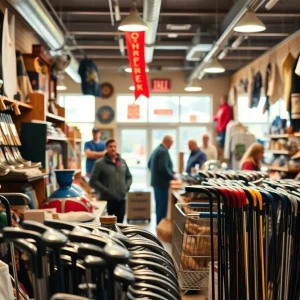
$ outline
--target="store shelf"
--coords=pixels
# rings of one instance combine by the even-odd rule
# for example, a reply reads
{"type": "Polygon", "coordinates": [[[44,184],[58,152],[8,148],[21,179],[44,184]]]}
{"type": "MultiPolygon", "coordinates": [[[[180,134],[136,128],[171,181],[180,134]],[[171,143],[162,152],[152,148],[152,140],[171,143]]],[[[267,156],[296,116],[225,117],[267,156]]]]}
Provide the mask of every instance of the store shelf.
{"type": "Polygon", "coordinates": [[[9,174],[5,176],[0,177],[0,182],[32,182],[44,179],[48,177],[48,174],[45,173],[38,176],[32,177],[18,177],[10,176],[9,174]]]}
{"type": "Polygon", "coordinates": [[[265,151],[267,152],[280,155],[290,155],[290,156],[296,153],[293,152],[293,153],[287,150],[273,150],[269,149],[265,151]]]}
{"type": "Polygon", "coordinates": [[[19,107],[19,108],[23,109],[21,108],[29,109],[33,109],[33,106],[29,104],[25,103],[15,100],[10,99],[4,96],[2,98],[4,102],[4,103],[8,104],[12,104],[17,103],[19,107]]]}
{"type": "Polygon", "coordinates": [[[266,166],[269,170],[274,171],[284,172],[289,173],[296,173],[300,172],[300,169],[290,168],[290,169],[286,167],[282,167],[270,166],[266,166]]]}
{"type": "Polygon", "coordinates": [[[269,136],[271,139],[277,139],[284,138],[282,139],[286,138],[293,137],[295,136],[292,134],[273,134],[269,136]]]}
{"type": "Polygon", "coordinates": [[[66,137],[62,137],[48,136],[47,139],[49,141],[67,141],[67,138],[66,137]]]}
{"type": "Polygon", "coordinates": [[[56,122],[65,122],[65,118],[51,113],[46,113],[46,119],[47,121],[56,122]]]}

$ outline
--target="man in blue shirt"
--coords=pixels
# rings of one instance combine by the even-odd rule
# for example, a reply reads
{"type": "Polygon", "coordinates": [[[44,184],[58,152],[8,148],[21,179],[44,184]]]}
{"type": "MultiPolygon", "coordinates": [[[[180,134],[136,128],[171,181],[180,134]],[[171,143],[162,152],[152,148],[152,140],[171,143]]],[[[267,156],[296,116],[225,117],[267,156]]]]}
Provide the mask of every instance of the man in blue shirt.
{"type": "Polygon", "coordinates": [[[196,165],[199,165],[199,169],[207,160],[207,155],[202,151],[200,149],[197,144],[197,141],[193,139],[191,139],[190,141],[189,139],[188,145],[191,152],[191,153],[187,162],[186,171],[186,172],[190,174],[192,170],[193,167],[194,169],[196,165]]]}
{"type": "Polygon", "coordinates": [[[101,132],[99,128],[94,128],[92,131],[93,136],[92,140],[85,143],[84,149],[86,157],[86,177],[90,177],[91,174],[95,163],[97,159],[101,158],[106,154],[106,150],[105,144],[104,142],[100,140],[101,136],[101,132]]]}

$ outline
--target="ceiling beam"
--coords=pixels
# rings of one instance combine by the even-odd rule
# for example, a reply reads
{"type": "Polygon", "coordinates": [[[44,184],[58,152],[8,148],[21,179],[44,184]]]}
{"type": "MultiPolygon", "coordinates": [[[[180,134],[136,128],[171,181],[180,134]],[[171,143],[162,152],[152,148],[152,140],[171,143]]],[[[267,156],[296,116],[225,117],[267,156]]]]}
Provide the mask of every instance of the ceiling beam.
{"type": "MultiPolygon", "coordinates": [[[[256,33],[247,33],[247,36],[250,37],[286,37],[291,35],[293,33],[284,33],[280,32],[282,33],[276,32],[278,33],[274,32],[258,32],[256,33]]],[[[238,33],[234,33],[234,36],[242,35],[238,33]]],[[[244,33],[243,35],[245,35],[244,33]]]]}
{"type": "MultiPolygon", "coordinates": [[[[116,36],[120,34],[120,32],[114,31],[69,31],[70,34],[77,35],[83,35],[100,36],[116,36]]],[[[160,32],[156,34],[159,36],[168,36],[168,34],[173,33],[171,34],[176,34],[179,36],[193,36],[196,34],[193,32],[175,32],[171,31],[173,32],[160,32]]],[[[207,35],[210,35],[210,33],[207,33],[207,35]]],[[[122,35],[124,34],[122,33],[121,33],[122,35]]]]}
{"type": "Polygon", "coordinates": [[[228,47],[225,49],[235,51],[235,50],[239,50],[250,51],[248,50],[255,51],[265,51],[271,48],[269,47],[271,46],[239,46],[238,48],[228,47]]]}
{"type": "MultiPolygon", "coordinates": [[[[115,55],[88,55],[89,58],[94,59],[127,59],[127,56],[115,55]]],[[[172,56],[168,55],[166,56],[162,55],[158,55],[154,57],[154,60],[184,60],[186,56],[182,55],[174,55],[172,56]]],[[[74,54],[74,57],[81,59],[85,57],[85,55],[79,54],[74,54]]]]}
{"type": "MultiPolygon", "coordinates": [[[[227,12],[223,11],[219,12],[218,13],[217,15],[215,11],[209,11],[205,12],[161,12],[160,15],[162,17],[198,17],[216,17],[216,15],[221,16],[225,16],[227,12]]],[[[108,11],[88,11],[68,9],[62,11],[61,8],[57,7],[57,12],[58,10],[60,14],[66,15],[83,16],[110,16],[110,12],[108,11]]],[[[295,18],[299,18],[300,16],[300,12],[271,12],[269,13],[257,13],[255,14],[259,17],[263,17],[267,18],[269,17],[273,18],[274,17],[295,18]]],[[[124,11],[119,13],[123,16],[129,15],[128,11],[124,11]]]]}

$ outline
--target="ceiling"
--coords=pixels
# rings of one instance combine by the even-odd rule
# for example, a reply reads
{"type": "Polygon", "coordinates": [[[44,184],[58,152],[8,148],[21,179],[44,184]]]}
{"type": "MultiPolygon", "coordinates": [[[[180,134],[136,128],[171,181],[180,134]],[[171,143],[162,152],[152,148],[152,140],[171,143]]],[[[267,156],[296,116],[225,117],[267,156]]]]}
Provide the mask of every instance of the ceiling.
{"type": "MultiPolygon", "coordinates": [[[[197,35],[199,44],[213,45],[222,33],[222,25],[228,12],[237,1],[231,0],[162,0],[158,29],[155,46],[153,61],[150,65],[150,70],[154,71],[165,70],[178,70],[178,68],[191,72],[207,52],[209,48],[200,52],[197,61],[186,61],[187,53],[192,46],[197,35]],[[168,24],[177,25],[189,24],[188,29],[182,30],[170,30],[168,24]]],[[[48,1],[53,6],[66,27],[70,35],[67,42],[75,57],[80,59],[86,56],[96,60],[112,61],[112,69],[119,69],[127,65],[127,57],[122,56],[119,49],[118,36],[123,33],[118,32],[116,23],[112,26],[108,0],[42,0],[48,9],[48,1]]],[[[265,5],[261,5],[257,12],[257,16],[265,23],[267,30],[261,33],[251,34],[241,44],[236,50],[231,47],[238,35],[234,34],[225,45],[228,51],[222,62],[226,69],[227,74],[231,74],[286,38],[300,28],[300,9],[299,0],[281,0],[269,11],[265,9],[265,5]]],[[[118,0],[122,19],[127,15],[132,5],[132,0],[118,0]]],[[[137,7],[141,15],[143,11],[143,0],[137,1],[137,7]]]]}

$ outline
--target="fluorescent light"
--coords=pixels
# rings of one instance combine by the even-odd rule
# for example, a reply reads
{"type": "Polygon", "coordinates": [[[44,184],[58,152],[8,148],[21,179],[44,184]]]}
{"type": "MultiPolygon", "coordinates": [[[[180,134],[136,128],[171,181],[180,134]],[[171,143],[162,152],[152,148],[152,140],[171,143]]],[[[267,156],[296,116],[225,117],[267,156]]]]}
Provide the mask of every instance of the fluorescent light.
{"type": "Polygon", "coordinates": [[[174,33],[170,33],[166,36],[168,36],[168,38],[177,38],[178,36],[178,34],[174,33]]]}
{"type": "Polygon", "coordinates": [[[168,29],[166,30],[178,30],[183,31],[190,30],[192,26],[191,24],[167,24],[166,28],[168,29]]]}
{"type": "Polygon", "coordinates": [[[266,30],[266,27],[262,21],[257,17],[253,11],[248,11],[244,16],[237,24],[234,28],[234,31],[238,32],[247,33],[251,33],[260,32],[266,30]]]}
{"type": "Polygon", "coordinates": [[[231,47],[234,49],[238,48],[243,41],[248,39],[248,36],[244,36],[242,35],[236,38],[236,40],[232,43],[231,47]]]}
{"type": "Polygon", "coordinates": [[[221,60],[223,60],[226,56],[228,54],[228,50],[226,49],[225,49],[218,55],[218,59],[221,60]]]}
{"type": "Polygon", "coordinates": [[[202,89],[197,83],[197,82],[196,78],[191,79],[193,80],[183,89],[187,92],[198,92],[202,90],[202,89]]]}
{"type": "Polygon", "coordinates": [[[265,7],[267,10],[271,10],[275,5],[276,4],[277,4],[279,0],[270,0],[266,3],[265,7]]]}
{"type": "MultiPolygon", "coordinates": [[[[128,66],[128,67],[125,68],[125,72],[130,73],[132,73],[132,68],[128,66]]],[[[150,67],[146,66],[145,71],[148,72],[149,72],[149,68],[150,67]]]]}
{"type": "Polygon", "coordinates": [[[204,69],[204,72],[207,73],[221,73],[225,72],[225,69],[219,61],[215,58],[211,60],[204,69]]]}
{"type": "Polygon", "coordinates": [[[121,19],[120,11],[119,4],[119,3],[116,3],[114,7],[115,13],[115,19],[118,23],[121,19]]]}
{"type": "Polygon", "coordinates": [[[140,17],[138,12],[136,8],[132,8],[130,11],[129,15],[121,22],[118,28],[120,31],[129,32],[139,32],[148,30],[148,26],[147,25],[141,17],[140,17]]]}
{"type": "Polygon", "coordinates": [[[135,86],[130,86],[129,89],[130,91],[134,91],[135,90],[135,86]]]}
{"type": "Polygon", "coordinates": [[[67,88],[63,81],[61,80],[63,79],[58,79],[56,88],[58,92],[59,91],[63,91],[68,89],[67,88]]]}

